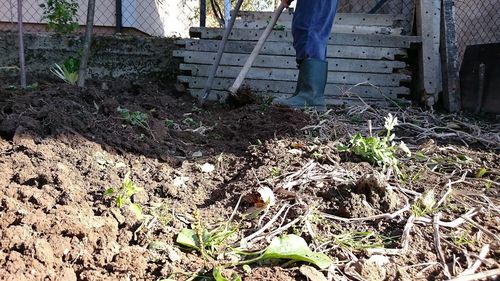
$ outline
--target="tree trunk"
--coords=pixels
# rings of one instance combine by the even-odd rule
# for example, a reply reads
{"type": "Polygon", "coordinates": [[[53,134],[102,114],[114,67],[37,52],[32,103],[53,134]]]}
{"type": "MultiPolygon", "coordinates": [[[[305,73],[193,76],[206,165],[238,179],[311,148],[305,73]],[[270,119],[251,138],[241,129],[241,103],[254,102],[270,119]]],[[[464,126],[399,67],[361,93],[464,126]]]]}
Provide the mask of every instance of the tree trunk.
{"type": "Polygon", "coordinates": [[[85,87],[85,81],[87,69],[88,62],[90,53],[90,49],[92,38],[94,18],[95,4],[95,0],[88,0],[88,8],[86,26],[85,36],[82,57],[80,63],[78,79],[78,87],[85,87]]]}
{"type": "Polygon", "coordinates": [[[23,33],[24,35],[23,26],[23,19],[22,4],[22,0],[18,0],[18,27],[19,49],[19,53],[20,75],[20,80],[21,88],[26,88],[26,74],[25,63],[24,44],[24,40],[23,33]]]}

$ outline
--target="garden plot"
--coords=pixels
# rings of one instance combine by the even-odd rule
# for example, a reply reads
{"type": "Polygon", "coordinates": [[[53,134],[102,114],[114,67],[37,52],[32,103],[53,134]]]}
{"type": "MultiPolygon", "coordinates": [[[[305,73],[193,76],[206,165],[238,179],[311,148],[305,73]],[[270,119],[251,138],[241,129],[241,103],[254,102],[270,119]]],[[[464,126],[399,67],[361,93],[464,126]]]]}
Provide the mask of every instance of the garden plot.
{"type": "Polygon", "coordinates": [[[44,83],[26,92],[2,86],[0,90],[0,279],[15,280],[371,280],[394,279],[449,279],[470,280],[499,274],[499,225],[500,145],[498,121],[479,120],[459,115],[434,114],[409,107],[387,110],[365,105],[335,108],[323,114],[291,111],[272,107],[267,99],[256,99],[250,104],[240,107],[222,106],[200,109],[188,94],[174,90],[175,86],[154,81],[108,81],[105,86],[93,81],[85,91],[64,84],[44,83]]]}

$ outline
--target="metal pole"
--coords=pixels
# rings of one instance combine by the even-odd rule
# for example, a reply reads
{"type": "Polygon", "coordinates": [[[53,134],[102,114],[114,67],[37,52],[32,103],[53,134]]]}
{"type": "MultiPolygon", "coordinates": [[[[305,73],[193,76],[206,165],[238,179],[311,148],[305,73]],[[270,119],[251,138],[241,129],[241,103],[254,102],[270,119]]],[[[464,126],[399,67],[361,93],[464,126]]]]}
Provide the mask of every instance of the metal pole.
{"type": "Polygon", "coordinates": [[[122,0],[116,0],[116,33],[121,33],[122,31],[123,24],[122,17],[122,0]]]}
{"type": "Polygon", "coordinates": [[[222,40],[219,45],[218,52],[215,60],[212,66],[207,80],[204,88],[203,95],[199,100],[199,105],[203,105],[204,101],[209,97],[211,89],[212,88],[216,73],[222,57],[225,47],[234,24],[236,18],[243,1],[244,0],[239,0],[237,2],[230,21],[228,25],[225,29],[224,34],[222,40]]]}
{"type": "Polygon", "coordinates": [[[225,26],[227,27],[229,23],[231,16],[230,12],[231,10],[231,0],[224,0],[224,18],[225,26]]]}
{"type": "Polygon", "coordinates": [[[23,34],[24,36],[23,23],[23,22],[22,0],[18,0],[18,29],[19,49],[19,53],[20,75],[20,80],[21,88],[25,89],[27,85],[26,78],[25,58],[24,49],[24,39],[23,34]]]}
{"type": "Polygon", "coordinates": [[[200,0],[200,27],[205,27],[206,25],[206,0],[200,0]]]}

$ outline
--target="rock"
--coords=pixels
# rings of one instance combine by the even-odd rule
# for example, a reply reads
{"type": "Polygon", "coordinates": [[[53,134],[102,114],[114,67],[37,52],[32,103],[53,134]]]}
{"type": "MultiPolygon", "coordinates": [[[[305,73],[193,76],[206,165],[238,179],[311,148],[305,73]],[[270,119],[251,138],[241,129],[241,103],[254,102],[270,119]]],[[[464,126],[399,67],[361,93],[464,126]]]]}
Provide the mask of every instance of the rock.
{"type": "Polygon", "coordinates": [[[356,184],[356,192],[359,194],[368,194],[374,191],[375,192],[382,195],[386,192],[388,184],[386,177],[380,173],[376,172],[372,174],[366,174],[361,177],[356,184]]]}
{"type": "Polygon", "coordinates": [[[309,279],[307,280],[316,281],[327,281],[327,278],[320,272],[315,268],[310,266],[308,266],[304,265],[300,267],[300,273],[306,277],[309,279]]]}
{"type": "Polygon", "coordinates": [[[52,264],[54,261],[54,255],[53,250],[51,246],[47,241],[43,239],[39,239],[34,243],[35,257],[38,260],[43,263],[47,265],[52,264]]]}
{"type": "Polygon", "coordinates": [[[138,203],[144,205],[148,203],[150,199],[149,198],[149,194],[145,191],[143,190],[133,195],[132,200],[134,203],[138,203]]]}
{"type": "Polygon", "coordinates": [[[75,281],[77,280],[77,276],[75,272],[72,268],[63,268],[56,279],[56,281],[75,281]]]}
{"type": "Polygon", "coordinates": [[[172,246],[168,245],[165,250],[170,261],[175,262],[180,261],[182,259],[178,252],[172,246]]]}
{"type": "Polygon", "coordinates": [[[355,279],[372,281],[385,280],[387,276],[386,266],[390,261],[386,256],[378,255],[373,255],[368,259],[364,259],[353,262],[348,263],[345,268],[345,273],[355,279]]]}

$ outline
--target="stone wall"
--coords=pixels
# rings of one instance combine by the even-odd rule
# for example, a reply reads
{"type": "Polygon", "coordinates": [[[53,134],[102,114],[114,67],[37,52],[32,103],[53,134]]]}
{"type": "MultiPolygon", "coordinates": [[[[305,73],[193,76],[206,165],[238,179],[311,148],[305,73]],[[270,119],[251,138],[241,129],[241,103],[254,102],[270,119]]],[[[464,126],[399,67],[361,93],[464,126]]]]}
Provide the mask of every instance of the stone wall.
{"type": "MultiPolygon", "coordinates": [[[[178,65],[172,55],[172,51],[176,48],[174,38],[143,37],[137,36],[95,36],[93,40],[88,72],[91,78],[156,78],[168,80],[175,79],[178,69],[178,65]]],[[[29,76],[43,76],[49,74],[49,69],[55,62],[60,64],[69,56],[77,57],[83,45],[83,36],[75,35],[62,35],[42,33],[27,33],[25,37],[25,51],[27,71],[29,76]]],[[[18,74],[17,68],[18,64],[18,42],[16,33],[0,33],[0,75],[14,76],[18,74]]]]}

